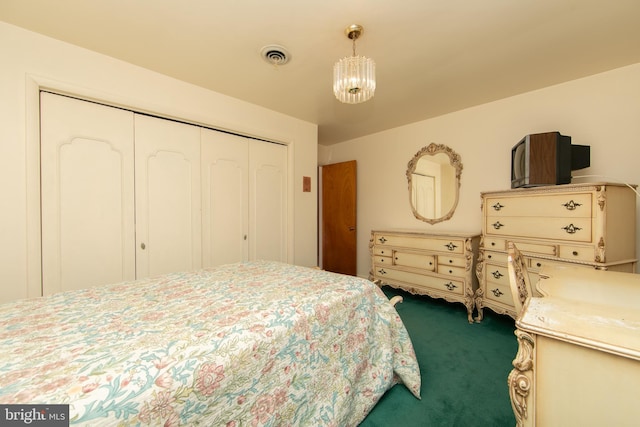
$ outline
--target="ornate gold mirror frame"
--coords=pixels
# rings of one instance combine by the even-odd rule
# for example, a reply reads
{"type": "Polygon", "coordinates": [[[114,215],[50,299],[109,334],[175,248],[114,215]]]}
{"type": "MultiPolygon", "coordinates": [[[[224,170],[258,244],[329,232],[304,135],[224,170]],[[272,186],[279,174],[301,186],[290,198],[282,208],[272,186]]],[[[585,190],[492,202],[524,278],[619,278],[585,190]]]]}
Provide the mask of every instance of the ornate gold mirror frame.
{"type": "Polygon", "coordinates": [[[420,220],[432,224],[448,220],[453,216],[458,203],[461,172],[463,167],[458,154],[446,145],[432,143],[428,146],[421,148],[409,162],[406,173],[408,181],[409,196],[410,206],[415,217],[420,220]]]}

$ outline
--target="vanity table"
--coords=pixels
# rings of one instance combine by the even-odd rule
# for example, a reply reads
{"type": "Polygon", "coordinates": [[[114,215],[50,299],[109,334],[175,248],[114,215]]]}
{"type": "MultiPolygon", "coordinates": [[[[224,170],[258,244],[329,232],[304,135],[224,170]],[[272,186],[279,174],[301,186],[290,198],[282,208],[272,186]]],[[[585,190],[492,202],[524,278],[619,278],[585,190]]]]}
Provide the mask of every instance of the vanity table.
{"type": "Polygon", "coordinates": [[[542,296],[530,298],[516,321],[516,334],[519,346],[508,381],[512,406],[518,426],[636,426],[640,417],[640,406],[638,399],[640,388],[640,275],[627,273],[578,268],[567,265],[542,268],[537,288],[542,296]]]}

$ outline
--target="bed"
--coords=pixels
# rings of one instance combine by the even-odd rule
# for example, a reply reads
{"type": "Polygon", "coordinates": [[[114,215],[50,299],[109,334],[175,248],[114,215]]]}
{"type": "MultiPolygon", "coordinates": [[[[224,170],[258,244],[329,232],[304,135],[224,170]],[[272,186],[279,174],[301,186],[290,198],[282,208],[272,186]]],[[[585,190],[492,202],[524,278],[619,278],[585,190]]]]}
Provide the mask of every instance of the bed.
{"type": "Polygon", "coordinates": [[[69,404],[70,425],[166,425],[238,426],[311,425],[351,426],[360,423],[386,390],[401,382],[419,399],[421,379],[411,340],[395,308],[376,285],[364,279],[276,262],[259,261],[226,265],[215,268],[69,292],[0,305],[0,404],[69,404]]]}

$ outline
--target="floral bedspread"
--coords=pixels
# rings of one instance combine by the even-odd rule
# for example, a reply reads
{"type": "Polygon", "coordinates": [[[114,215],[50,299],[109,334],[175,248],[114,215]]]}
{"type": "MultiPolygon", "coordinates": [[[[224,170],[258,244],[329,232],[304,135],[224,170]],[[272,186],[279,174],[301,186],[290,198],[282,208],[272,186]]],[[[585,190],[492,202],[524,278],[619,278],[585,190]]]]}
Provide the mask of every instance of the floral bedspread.
{"type": "Polygon", "coordinates": [[[309,426],[357,426],[388,388],[401,381],[419,398],[421,377],[410,338],[399,316],[382,292],[368,280],[285,264],[265,261],[227,265],[197,272],[171,274],[155,278],[71,292],[0,305],[0,403],[49,404],[70,404],[71,425],[260,426],[292,425],[309,426]]]}

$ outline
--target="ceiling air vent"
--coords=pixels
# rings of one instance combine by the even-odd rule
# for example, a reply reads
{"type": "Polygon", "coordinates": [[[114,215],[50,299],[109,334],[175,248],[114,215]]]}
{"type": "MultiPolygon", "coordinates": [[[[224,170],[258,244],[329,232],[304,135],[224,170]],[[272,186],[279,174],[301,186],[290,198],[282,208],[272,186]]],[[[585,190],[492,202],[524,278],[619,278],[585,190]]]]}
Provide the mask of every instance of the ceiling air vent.
{"type": "Polygon", "coordinates": [[[278,66],[286,64],[290,60],[290,55],[287,50],[283,47],[278,45],[269,45],[261,48],[261,55],[264,60],[271,65],[278,66]]]}

